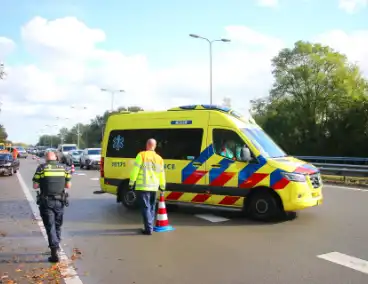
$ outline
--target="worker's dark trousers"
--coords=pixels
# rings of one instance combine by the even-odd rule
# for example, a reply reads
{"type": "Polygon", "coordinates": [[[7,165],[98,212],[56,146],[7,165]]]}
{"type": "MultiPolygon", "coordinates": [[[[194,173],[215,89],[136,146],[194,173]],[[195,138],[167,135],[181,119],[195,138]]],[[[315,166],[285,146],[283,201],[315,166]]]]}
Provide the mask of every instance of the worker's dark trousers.
{"type": "Polygon", "coordinates": [[[146,191],[138,190],[136,191],[138,200],[141,210],[143,218],[145,231],[150,232],[154,231],[153,230],[153,225],[155,217],[156,204],[156,200],[157,192],[155,191],[146,191]]]}
{"type": "Polygon", "coordinates": [[[59,248],[61,237],[61,227],[63,223],[64,205],[60,200],[50,199],[50,198],[45,200],[41,203],[39,207],[41,216],[47,233],[50,250],[52,248],[59,248]]]}

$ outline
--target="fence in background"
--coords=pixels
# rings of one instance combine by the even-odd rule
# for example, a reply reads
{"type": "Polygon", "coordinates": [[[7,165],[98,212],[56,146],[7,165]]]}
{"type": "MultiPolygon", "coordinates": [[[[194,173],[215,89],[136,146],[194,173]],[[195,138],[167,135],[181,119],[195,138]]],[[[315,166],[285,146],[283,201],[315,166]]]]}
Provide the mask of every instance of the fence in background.
{"type": "Polygon", "coordinates": [[[362,183],[360,182],[368,181],[368,158],[356,157],[338,157],[316,156],[296,156],[300,159],[311,163],[320,169],[321,173],[325,176],[334,179],[333,176],[339,177],[341,178],[335,178],[336,181],[353,182],[362,183]]]}

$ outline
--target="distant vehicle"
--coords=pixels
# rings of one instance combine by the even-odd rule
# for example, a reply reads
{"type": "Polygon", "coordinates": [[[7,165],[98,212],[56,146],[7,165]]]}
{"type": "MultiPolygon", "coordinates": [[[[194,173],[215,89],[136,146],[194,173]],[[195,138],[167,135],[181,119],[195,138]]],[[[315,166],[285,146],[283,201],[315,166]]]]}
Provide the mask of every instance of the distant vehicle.
{"type": "Polygon", "coordinates": [[[10,176],[11,176],[19,170],[20,164],[19,159],[13,159],[12,154],[8,153],[0,153],[0,174],[6,174],[10,176]]]}
{"type": "Polygon", "coordinates": [[[38,146],[35,148],[34,155],[40,156],[38,157],[43,157],[47,148],[48,147],[42,146],[38,146]]]}
{"type": "Polygon", "coordinates": [[[89,170],[90,168],[94,168],[99,166],[100,165],[101,153],[101,148],[87,148],[85,149],[84,149],[80,159],[80,167],[81,169],[85,167],[89,170]]]}
{"type": "Polygon", "coordinates": [[[77,150],[77,145],[75,144],[60,144],[57,149],[57,156],[58,160],[62,163],[65,163],[66,161],[66,156],[68,153],[68,152],[73,150],[77,150]]]}
{"type": "Polygon", "coordinates": [[[69,166],[73,165],[71,164],[78,165],[80,164],[80,159],[83,152],[83,150],[71,150],[73,151],[69,151],[65,158],[66,158],[66,164],[69,166]]]}
{"type": "Polygon", "coordinates": [[[28,154],[26,150],[21,146],[13,146],[13,148],[17,149],[18,153],[18,158],[25,158],[25,160],[28,156],[28,154]]]}

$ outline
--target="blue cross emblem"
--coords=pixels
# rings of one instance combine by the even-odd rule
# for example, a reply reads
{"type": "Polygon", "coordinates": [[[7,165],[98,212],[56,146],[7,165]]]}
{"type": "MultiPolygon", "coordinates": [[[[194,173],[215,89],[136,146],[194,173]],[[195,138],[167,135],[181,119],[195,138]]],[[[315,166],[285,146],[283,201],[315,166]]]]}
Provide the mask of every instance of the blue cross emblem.
{"type": "Polygon", "coordinates": [[[117,136],[113,139],[113,148],[118,151],[123,148],[124,148],[124,137],[123,137],[119,135],[117,136]]]}

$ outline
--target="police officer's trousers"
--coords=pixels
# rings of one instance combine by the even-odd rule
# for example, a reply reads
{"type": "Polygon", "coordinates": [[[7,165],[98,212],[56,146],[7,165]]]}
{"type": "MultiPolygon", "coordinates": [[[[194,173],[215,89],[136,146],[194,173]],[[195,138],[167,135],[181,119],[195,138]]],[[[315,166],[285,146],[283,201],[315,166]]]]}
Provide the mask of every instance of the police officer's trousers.
{"type": "Polygon", "coordinates": [[[41,216],[47,233],[49,245],[50,249],[55,248],[55,249],[59,248],[59,244],[61,239],[61,227],[63,223],[64,205],[61,201],[49,197],[41,202],[39,207],[41,216]]]}
{"type": "Polygon", "coordinates": [[[144,191],[138,190],[136,191],[138,199],[138,200],[141,210],[144,223],[144,230],[147,232],[152,232],[153,230],[153,225],[155,217],[156,204],[156,200],[157,192],[155,191],[144,191]]]}

